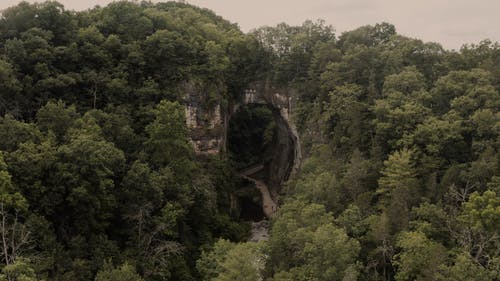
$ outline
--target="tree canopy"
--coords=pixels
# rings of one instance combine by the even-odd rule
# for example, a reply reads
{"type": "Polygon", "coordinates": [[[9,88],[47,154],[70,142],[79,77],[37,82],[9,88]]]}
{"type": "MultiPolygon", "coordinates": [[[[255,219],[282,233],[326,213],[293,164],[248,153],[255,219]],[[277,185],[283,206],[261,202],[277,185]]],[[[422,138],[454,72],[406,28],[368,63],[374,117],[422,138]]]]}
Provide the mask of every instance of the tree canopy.
{"type": "MultiPolygon", "coordinates": [[[[258,28],[248,33],[206,9],[179,2],[120,1],[79,12],[68,10],[56,1],[38,3],[22,2],[1,12],[0,21],[0,280],[151,281],[186,280],[309,280],[313,281],[494,280],[500,279],[500,137],[500,45],[487,40],[450,52],[439,45],[399,35],[395,26],[383,22],[338,34],[325,21],[307,21],[297,27],[285,23],[258,28]],[[279,199],[280,209],[271,221],[268,241],[248,242],[250,225],[238,214],[235,199],[243,186],[236,170],[273,156],[271,143],[276,142],[274,108],[246,107],[216,134],[242,153],[236,157],[224,152],[214,156],[196,155],[191,141],[192,134],[186,121],[186,102],[193,102],[204,112],[220,109],[221,119],[226,121],[252,81],[292,90],[291,122],[297,128],[304,158],[300,171],[272,196],[279,199]]],[[[196,133],[208,138],[209,127],[196,133]]]]}

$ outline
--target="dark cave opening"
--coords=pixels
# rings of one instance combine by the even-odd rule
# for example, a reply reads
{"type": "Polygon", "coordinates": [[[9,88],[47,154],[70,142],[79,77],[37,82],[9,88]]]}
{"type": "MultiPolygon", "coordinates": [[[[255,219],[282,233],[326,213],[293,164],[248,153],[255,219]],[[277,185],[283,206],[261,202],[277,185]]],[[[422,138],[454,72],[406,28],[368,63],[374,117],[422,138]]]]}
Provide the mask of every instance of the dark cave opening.
{"type": "Polygon", "coordinates": [[[231,116],[228,129],[227,146],[228,155],[235,169],[240,172],[244,170],[255,168],[262,166],[256,174],[252,172],[253,178],[265,181],[271,188],[279,189],[280,185],[288,179],[294,167],[297,140],[290,127],[289,123],[281,114],[280,110],[271,106],[262,104],[251,104],[242,106],[231,116]]]}
{"type": "Polygon", "coordinates": [[[247,221],[252,221],[257,222],[262,220],[266,217],[264,213],[260,202],[256,202],[255,198],[244,196],[246,197],[240,197],[239,202],[241,210],[240,217],[242,220],[247,221]]]}
{"type": "Polygon", "coordinates": [[[282,111],[272,106],[263,104],[250,104],[239,107],[230,117],[227,139],[227,152],[233,166],[242,178],[235,192],[241,219],[248,221],[259,221],[267,216],[263,208],[263,191],[258,189],[254,182],[259,181],[265,186],[265,199],[271,196],[271,200],[279,194],[282,183],[288,179],[294,166],[295,152],[297,141],[282,111]]]}
{"type": "Polygon", "coordinates": [[[272,160],[272,152],[277,132],[277,128],[275,118],[271,109],[264,105],[246,105],[239,108],[231,118],[229,125],[227,148],[231,160],[234,166],[238,170],[245,169],[254,165],[264,164],[272,160]]]}

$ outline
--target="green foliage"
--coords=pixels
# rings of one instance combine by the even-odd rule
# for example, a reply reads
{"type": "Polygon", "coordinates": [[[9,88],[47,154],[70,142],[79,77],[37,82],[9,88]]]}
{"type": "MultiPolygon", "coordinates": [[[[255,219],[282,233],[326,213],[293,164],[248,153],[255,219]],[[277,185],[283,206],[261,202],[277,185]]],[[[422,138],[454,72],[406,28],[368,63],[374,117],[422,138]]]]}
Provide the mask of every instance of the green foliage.
{"type": "Polygon", "coordinates": [[[270,259],[268,264],[269,268],[275,274],[275,280],[285,280],[284,277],[295,280],[301,279],[324,280],[354,280],[352,276],[357,276],[357,267],[355,262],[360,248],[359,242],[347,236],[345,230],[332,225],[332,215],[327,213],[322,205],[297,201],[287,202],[280,210],[280,213],[273,226],[269,243],[270,259]]]}
{"type": "Polygon", "coordinates": [[[457,220],[466,227],[460,230],[457,239],[464,249],[469,252],[476,262],[485,265],[494,264],[497,257],[497,250],[500,245],[500,241],[498,238],[498,230],[500,226],[500,198],[495,191],[487,190],[482,194],[475,192],[470,195],[470,199],[462,204],[463,209],[457,220]]]}
{"type": "Polygon", "coordinates": [[[22,3],[3,11],[0,20],[0,193],[1,206],[0,243],[1,280],[259,280],[498,280],[499,265],[499,213],[500,44],[485,41],[454,51],[397,34],[395,26],[387,23],[365,26],[336,36],[333,28],[322,21],[308,21],[297,27],[285,23],[244,34],[236,26],[210,11],[181,2],[160,3],[120,1],[81,12],[68,11],[58,2],[22,3]],[[210,137],[208,131],[190,131],[186,124],[184,102],[197,106],[202,120],[219,104],[222,113],[230,112],[251,82],[265,82],[269,89],[281,87],[292,93],[292,114],[301,138],[304,161],[299,174],[275,194],[282,205],[272,224],[267,244],[236,243],[247,239],[250,226],[234,215],[234,193],[242,186],[234,171],[252,164],[268,163],[274,155],[272,148],[281,141],[273,110],[263,106],[243,107],[230,120],[228,155],[200,157],[194,154],[189,139],[193,134],[210,137]]]}
{"type": "Polygon", "coordinates": [[[439,206],[425,202],[416,207],[412,208],[412,217],[414,218],[410,223],[411,228],[415,229],[415,230],[424,234],[428,237],[443,244],[443,245],[447,245],[450,241],[448,239],[448,231],[447,227],[448,219],[446,212],[439,206]]]}
{"type": "Polygon", "coordinates": [[[364,145],[367,137],[363,132],[363,124],[361,123],[364,117],[366,105],[361,102],[363,94],[362,88],[355,84],[343,84],[345,85],[335,87],[329,94],[330,99],[324,113],[323,117],[329,126],[326,130],[333,138],[332,143],[333,145],[347,149],[348,145],[353,148],[364,145]]]}
{"type": "Polygon", "coordinates": [[[3,116],[9,109],[14,113],[20,111],[19,105],[12,104],[12,101],[16,99],[16,95],[20,92],[21,88],[19,82],[16,78],[12,65],[0,58],[0,92],[2,92],[2,96],[0,98],[0,112],[3,116]]]}
{"type": "Polygon", "coordinates": [[[320,173],[313,173],[294,183],[294,193],[298,194],[299,198],[307,202],[315,203],[319,203],[325,206],[330,211],[339,211],[342,207],[341,203],[342,199],[340,184],[336,176],[329,172],[324,172],[320,173]]]}
{"type": "Polygon", "coordinates": [[[397,247],[401,248],[401,252],[394,257],[394,263],[398,270],[395,276],[396,281],[411,280],[431,280],[438,270],[440,265],[444,263],[446,256],[446,251],[444,247],[438,243],[430,240],[421,233],[417,232],[403,232],[398,239],[396,245],[397,247]]]}
{"type": "Polygon", "coordinates": [[[413,150],[404,149],[395,152],[389,156],[388,160],[384,161],[384,167],[381,171],[382,176],[378,179],[379,187],[376,193],[380,195],[380,207],[389,216],[391,228],[394,233],[403,229],[409,221],[409,212],[412,206],[418,197],[418,187],[417,174],[412,160],[413,150]]]}
{"type": "Polygon", "coordinates": [[[208,252],[204,251],[198,261],[196,266],[203,280],[225,281],[234,280],[256,280],[261,278],[263,269],[265,262],[265,256],[262,249],[263,247],[261,244],[247,243],[234,244],[226,240],[219,240],[214,245],[212,250],[208,252]]]}
{"type": "Polygon", "coordinates": [[[2,274],[0,274],[0,280],[4,281],[35,281],[39,280],[36,275],[35,271],[30,263],[29,259],[18,258],[14,263],[6,266],[2,270],[2,274]]]}
{"type": "Polygon", "coordinates": [[[13,208],[19,210],[26,210],[28,206],[26,200],[20,192],[15,187],[12,182],[11,176],[7,170],[7,166],[3,158],[3,155],[0,151],[0,204],[2,209],[7,208],[13,208]]]}
{"type": "Polygon", "coordinates": [[[319,20],[315,22],[307,21],[301,26],[290,26],[286,23],[282,23],[275,27],[263,27],[254,31],[254,35],[271,54],[271,58],[273,63],[273,70],[272,74],[273,78],[277,83],[284,84],[302,81],[308,70],[307,66],[311,62],[314,49],[321,43],[334,40],[335,36],[331,26],[326,25],[324,21],[319,20]]]}
{"type": "Polygon", "coordinates": [[[447,266],[443,266],[437,276],[436,280],[443,281],[481,281],[487,281],[494,280],[494,278],[498,278],[498,272],[490,271],[475,263],[471,257],[467,254],[458,254],[455,259],[453,265],[447,266]]]}
{"type": "Polygon", "coordinates": [[[56,103],[50,102],[43,107],[38,110],[37,115],[37,125],[41,131],[46,132],[51,132],[60,140],[64,137],[66,133],[76,120],[78,116],[75,107],[71,107],[67,108],[61,100],[56,103]]]}
{"type": "Polygon", "coordinates": [[[179,103],[166,101],[164,100],[159,104],[154,112],[155,116],[155,120],[145,128],[146,131],[149,136],[146,146],[151,158],[152,163],[158,166],[165,166],[171,164],[175,165],[175,162],[182,161],[188,156],[189,156],[190,148],[187,137],[187,130],[184,109],[179,103]]]}
{"type": "Polygon", "coordinates": [[[379,180],[379,188],[377,192],[381,194],[385,194],[390,193],[394,190],[401,188],[411,188],[415,186],[415,181],[416,173],[414,169],[411,157],[412,157],[412,151],[407,149],[403,149],[394,153],[389,156],[388,160],[384,161],[385,168],[381,171],[382,176],[379,180]]]}
{"type": "Polygon", "coordinates": [[[234,280],[251,281],[261,279],[261,272],[263,269],[265,262],[265,257],[262,253],[260,245],[251,243],[236,244],[233,249],[228,251],[224,260],[220,265],[221,270],[217,277],[211,280],[218,281],[227,281],[234,280]]]}
{"type": "Polygon", "coordinates": [[[1,93],[0,114],[8,113],[29,120],[33,120],[39,107],[49,101],[62,99],[66,103],[76,105],[77,109],[104,108],[109,104],[120,105],[128,104],[133,111],[144,105],[153,105],[165,98],[180,97],[178,86],[180,82],[195,81],[207,86],[214,84],[222,90],[229,87],[233,92],[223,98],[237,97],[249,81],[261,74],[260,64],[265,59],[263,50],[252,37],[243,34],[233,25],[209,11],[184,4],[172,3],[151,4],[120,1],[107,6],[77,13],[66,11],[60,3],[50,1],[36,4],[22,3],[3,12],[0,38],[2,47],[0,65],[0,87],[1,93]],[[154,95],[144,96],[143,85],[152,83],[157,85],[154,95]]]}
{"type": "Polygon", "coordinates": [[[134,267],[126,263],[115,269],[110,263],[106,263],[103,269],[98,272],[96,276],[95,281],[144,281],[136,272],[134,267]]]}
{"type": "Polygon", "coordinates": [[[471,195],[468,201],[464,203],[464,207],[463,214],[461,218],[462,221],[470,226],[475,230],[481,231],[492,232],[498,231],[500,227],[500,198],[494,191],[488,190],[481,195],[476,192],[471,195]]]}
{"type": "Polygon", "coordinates": [[[33,124],[29,124],[16,120],[13,116],[9,115],[5,115],[4,117],[0,117],[0,150],[9,152],[17,149],[20,144],[27,142],[35,142],[39,141],[40,137],[40,131],[33,124]]]}
{"type": "Polygon", "coordinates": [[[217,277],[222,270],[222,264],[225,260],[229,251],[234,248],[234,244],[226,240],[222,239],[213,244],[213,248],[209,251],[203,251],[199,259],[197,260],[196,267],[202,278],[202,280],[211,280],[217,277]]]}
{"type": "MultiPolygon", "coordinates": [[[[289,59],[293,54],[293,31],[302,29],[284,24],[258,29],[255,34],[265,47],[275,53],[272,68],[274,80],[298,90],[295,117],[306,157],[299,176],[288,183],[283,201],[301,201],[305,210],[310,205],[321,204],[338,216],[334,221],[361,242],[361,257],[357,259],[364,265],[359,277],[364,280],[430,280],[450,278],[461,266],[470,268],[489,281],[488,272],[497,268],[498,252],[493,251],[498,245],[496,202],[498,191],[498,113],[499,91],[497,75],[500,55],[497,44],[485,41],[477,45],[464,46],[459,52],[444,50],[441,46],[398,35],[393,25],[383,23],[365,27],[343,33],[338,39],[316,37],[317,42],[310,55],[301,60],[289,59]],[[468,252],[476,269],[462,260],[455,268],[446,256],[457,251],[468,252]],[[308,67],[307,72],[289,72],[299,60],[301,64],[298,70],[308,67]]],[[[290,247],[294,243],[282,233],[294,232],[282,229],[281,214],[274,223],[270,243],[270,271],[276,280],[314,280],[322,275],[307,276],[306,271],[293,266],[298,262],[291,257],[300,257],[299,251],[290,247]],[[285,271],[278,268],[294,267],[285,271]]],[[[302,44],[308,44],[308,37],[302,37],[302,44]]],[[[300,217],[301,211],[297,210],[295,216],[300,217]]]]}

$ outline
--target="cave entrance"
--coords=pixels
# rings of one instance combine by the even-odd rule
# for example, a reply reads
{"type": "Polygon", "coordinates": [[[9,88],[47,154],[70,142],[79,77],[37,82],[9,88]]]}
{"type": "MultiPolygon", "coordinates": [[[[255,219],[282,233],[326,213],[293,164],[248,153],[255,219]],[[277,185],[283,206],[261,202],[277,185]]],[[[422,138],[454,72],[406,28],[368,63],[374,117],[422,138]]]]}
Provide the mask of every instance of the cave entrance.
{"type": "Polygon", "coordinates": [[[261,221],[266,218],[262,208],[262,201],[259,194],[259,197],[255,197],[245,196],[239,198],[240,210],[241,208],[240,218],[245,221],[252,221],[256,222],[261,221]]]}
{"type": "Polygon", "coordinates": [[[272,152],[277,132],[277,124],[273,113],[271,109],[264,105],[246,105],[239,108],[231,118],[229,125],[227,150],[230,158],[235,168],[239,171],[258,165],[264,165],[272,160],[272,152]]]}
{"type": "Polygon", "coordinates": [[[288,123],[281,114],[280,110],[269,105],[263,104],[249,104],[239,107],[231,116],[228,129],[227,144],[227,150],[229,158],[240,175],[247,178],[242,180],[240,190],[252,189],[251,195],[247,192],[237,192],[238,201],[241,212],[240,217],[246,220],[256,221],[264,217],[263,208],[269,208],[269,202],[278,195],[282,183],[287,180],[294,166],[296,141],[288,123]],[[266,197],[262,191],[256,188],[255,180],[264,183],[268,189],[266,197]],[[263,205],[263,200],[268,202],[263,205]]]}

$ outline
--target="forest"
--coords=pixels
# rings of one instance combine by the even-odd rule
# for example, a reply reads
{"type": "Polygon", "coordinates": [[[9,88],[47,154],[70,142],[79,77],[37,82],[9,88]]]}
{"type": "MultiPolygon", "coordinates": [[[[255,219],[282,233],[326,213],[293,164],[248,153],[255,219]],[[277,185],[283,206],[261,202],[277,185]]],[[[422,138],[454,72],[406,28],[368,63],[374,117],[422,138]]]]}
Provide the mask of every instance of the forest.
{"type": "Polygon", "coordinates": [[[297,27],[283,23],[246,32],[209,10],[179,2],[154,3],[121,1],[83,11],[73,11],[54,1],[32,4],[24,2],[0,12],[0,281],[171,281],[178,280],[231,281],[356,281],[500,281],[500,44],[485,40],[477,44],[465,44],[457,51],[401,35],[391,23],[376,23],[339,34],[323,20],[307,21],[297,27]],[[241,99],[249,83],[262,80],[295,90],[293,120],[300,137],[303,160],[299,172],[284,183],[279,193],[279,211],[270,221],[269,240],[249,243],[251,224],[241,212],[235,211],[232,200],[241,182],[237,170],[268,156],[276,125],[268,107],[247,107],[233,120],[229,149],[215,155],[198,155],[191,144],[184,104],[186,82],[203,90],[202,108],[220,104],[224,112],[241,99]]]}

